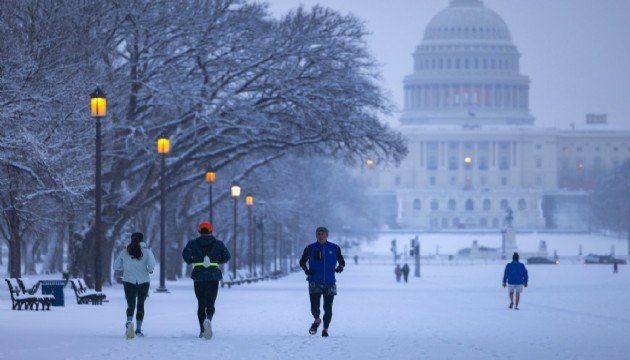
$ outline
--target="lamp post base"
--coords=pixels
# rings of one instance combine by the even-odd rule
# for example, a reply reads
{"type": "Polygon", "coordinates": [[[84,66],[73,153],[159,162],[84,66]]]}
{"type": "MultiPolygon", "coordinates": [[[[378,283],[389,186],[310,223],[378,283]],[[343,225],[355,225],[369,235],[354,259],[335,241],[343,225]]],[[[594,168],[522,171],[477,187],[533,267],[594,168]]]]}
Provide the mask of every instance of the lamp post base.
{"type": "Polygon", "coordinates": [[[160,287],[158,288],[157,288],[155,292],[158,293],[170,293],[170,291],[164,287],[160,287]]]}

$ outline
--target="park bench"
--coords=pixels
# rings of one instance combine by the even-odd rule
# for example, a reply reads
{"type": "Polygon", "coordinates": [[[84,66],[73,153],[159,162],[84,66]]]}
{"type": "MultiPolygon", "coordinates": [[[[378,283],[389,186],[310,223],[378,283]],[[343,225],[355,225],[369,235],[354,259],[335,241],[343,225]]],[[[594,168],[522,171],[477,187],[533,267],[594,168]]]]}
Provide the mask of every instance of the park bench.
{"type": "Polygon", "coordinates": [[[18,277],[17,282],[19,287],[23,294],[33,295],[37,297],[37,301],[42,305],[42,310],[47,309],[45,310],[50,310],[50,306],[55,300],[55,296],[51,294],[42,294],[40,290],[40,286],[41,282],[39,281],[29,289],[26,288],[24,280],[18,277]]]}
{"type": "Polygon", "coordinates": [[[222,287],[227,285],[229,289],[233,285],[239,285],[245,283],[249,284],[253,282],[263,281],[270,278],[270,276],[265,274],[259,275],[255,273],[253,275],[248,272],[237,271],[237,276],[235,279],[232,275],[232,273],[228,273],[227,276],[228,280],[224,279],[220,282],[222,287]]]}
{"type": "Polygon", "coordinates": [[[232,274],[230,273],[227,274],[228,279],[226,281],[225,277],[225,275],[223,280],[221,280],[221,287],[225,286],[227,285],[229,289],[232,285],[239,285],[243,282],[242,281],[240,278],[233,278],[232,274]]]}
{"type": "Polygon", "coordinates": [[[22,293],[18,284],[17,279],[13,278],[8,279],[4,278],[8,286],[12,302],[12,310],[22,310],[22,306],[26,311],[26,309],[33,310],[33,306],[37,311],[39,304],[37,297],[33,295],[27,294],[22,293]]]}
{"type": "Polygon", "coordinates": [[[77,304],[87,304],[100,305],[104,302],[107,295],[101,292],[97,292],[87,287],[82,279],[74,278],[69,280],[76,296],[77,300],[77,304]]]}

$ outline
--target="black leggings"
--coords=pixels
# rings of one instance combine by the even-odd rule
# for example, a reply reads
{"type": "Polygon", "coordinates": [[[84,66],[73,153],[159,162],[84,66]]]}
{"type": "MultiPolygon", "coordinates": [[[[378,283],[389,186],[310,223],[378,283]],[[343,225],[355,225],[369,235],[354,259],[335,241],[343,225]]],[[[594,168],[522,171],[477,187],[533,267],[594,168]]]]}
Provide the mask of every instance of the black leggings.
{"type": "Polygon", "coordinates": [[[195,294],[198,301],[198,311],[197,313],[201,331],[203,331],[203,322],[207,317],[211,322],[215,311],[215,302],[217,297],[219,282],[217,281],[195,281],[194,286],[195,294]]]}
{"type": "Polygon", "coordinates": [[[322,295],[324,299],[324,303],[323,307],[324,309],[323,324],[325,329],[327,329],[330,323],[332,316],[332,308],[334,297],[334,295],[323,295],[320,293],[309,294],[310,298],[311,308],[311,312],[315,319],[319,318],[320,314],[320,303],[322,295]]]}
{"type": "Polygon", "coordinates": [[[134,311],[136,308],[136,300],[137,302],[137,307],[136,320],[143,321],[144,315],[144,303],[147,297],[150,283],[148,282],[139,284],[135,284],[127,282],[124,282],[124,290],[127,303],[127,308],[126,313],[127,317],[133,317],[134,311]]]}

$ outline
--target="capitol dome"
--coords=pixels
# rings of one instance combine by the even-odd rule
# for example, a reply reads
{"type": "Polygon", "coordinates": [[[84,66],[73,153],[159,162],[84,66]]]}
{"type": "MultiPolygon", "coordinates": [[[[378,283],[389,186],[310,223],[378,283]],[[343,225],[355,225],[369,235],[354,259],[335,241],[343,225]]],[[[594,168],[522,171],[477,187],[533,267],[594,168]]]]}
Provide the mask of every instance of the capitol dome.
{"type": "Polygon", "coordinates": [[[404,79],[405,95],[403,114],[400,120],[403,125],[443,124],[472,126],[495,125],[532,125],[534,120],[529,111],[529,78],[519,73],[519,64],[520,54],[511,39],[509,28],[503,19],[494,11],[485,7],[481,0],[450,0],[450,6],[434,16],[426,27],[422,41],[413,54],[414,60],[414,72],[404,79]]]}
{"type": "Polygon", "coordinates": [[[483,6],[482,1],[472,0],[458,0],[452,2],[450,7],[435,15],[427,26],[424,35],[424,41],[438,41],[452,39],[470,39],[496,41],[504,41],[511,42],[510,33],[506,23],[496,12],[483,6]]]}

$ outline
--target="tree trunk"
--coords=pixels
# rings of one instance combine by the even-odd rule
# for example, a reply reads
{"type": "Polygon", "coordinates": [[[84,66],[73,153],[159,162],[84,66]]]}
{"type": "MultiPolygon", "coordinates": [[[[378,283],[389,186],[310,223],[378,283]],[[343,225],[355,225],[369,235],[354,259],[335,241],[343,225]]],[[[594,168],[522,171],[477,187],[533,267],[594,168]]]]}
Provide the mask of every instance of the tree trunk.
{"type": "Polygon", "coordinates": [[[35,256],[34,256],[36,249],[36,242],[22,242],[23,246],[23,252],[24,274],[27,275],[37,275],[35,256]]]}
{"type": "Polygon", "coordinates": [[[20,278],[22,274],[21,269],[21,236],[19,231],[21,222],[16,209],[13,207],[5,211],[5,215],[10,236],[9,241],[9,276],[12,278],[20,278]]]}

